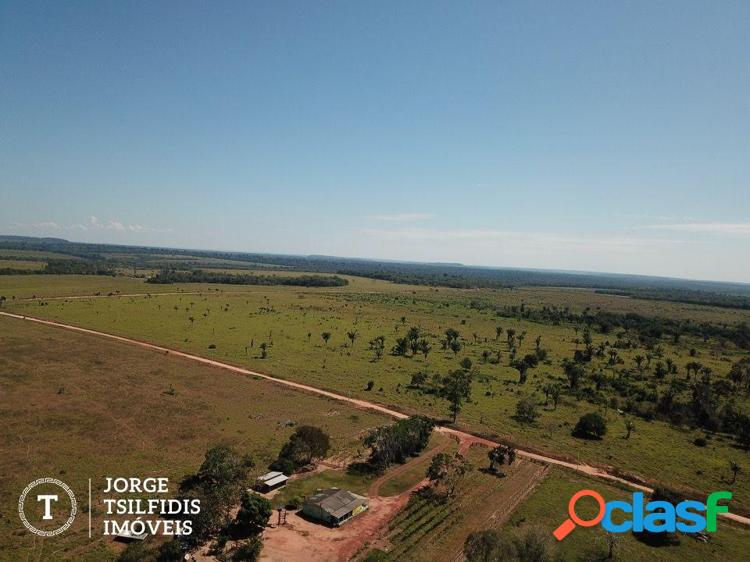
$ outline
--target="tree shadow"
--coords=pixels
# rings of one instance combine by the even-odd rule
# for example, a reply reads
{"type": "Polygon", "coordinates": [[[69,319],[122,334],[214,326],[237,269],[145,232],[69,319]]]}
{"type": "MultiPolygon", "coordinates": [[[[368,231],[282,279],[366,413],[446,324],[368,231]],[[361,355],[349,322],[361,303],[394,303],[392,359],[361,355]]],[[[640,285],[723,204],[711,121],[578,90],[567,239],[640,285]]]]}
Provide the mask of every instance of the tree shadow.
{"type": "Polygon", "coordinates": [[[507,477],[507,474],[502,471],[498,470],[497,469],[493,470],[487,467],[483,467],[479,469],[478,470],[482,473],[497,477],[498,478],[503,478],[507,477]]]}
{"type": "Polygon", "coordinates": [[[516,415],[511,416],[511,420],[512,419],[518,423],[523,426],[532,427],[537,427],[538,425],[536,420],[529,420],[528,418],[520,417],[516,415]]]}
{"type": "Polygon", "coordinates": [[[635,539],[648,546],[655,548],[670,547],[679,546],[681,541],[678,535],[674,533],[665,532],[653,533],[646,531],[641,532],[633,532],[632,534],[635,539]]]}
{"type": "Polygon", "coordinates": [[[183,493],[188,492],[197,488],[200,483],[200,480],[197,474],[192,474],[184,476],[180,482],[178,490],[183,493]]]}
{"type": "Polygon", "coordinates": [[[225,530],[226,535],[232,540],[243,540],[254,536],[263,531],[263,529],[254,525],[248,525],[235,520],[229,524],[225,530]]]}
{"type": "Polygon", "coordinates": [[[323,527],[334,528],[334,526],[326,522],[310,516],[303,512],[301,509],[295,513],[296,516],[302,519],[307,522],[315,524],[323,527]]]}
{"type": "Polygon", "coordinates": [[[364,461],[360,461],[351,463],[347,466],[346,471],[348,475],[357,476],[375,476],[381,473],[378,469],[368,462],[364,461]]]}

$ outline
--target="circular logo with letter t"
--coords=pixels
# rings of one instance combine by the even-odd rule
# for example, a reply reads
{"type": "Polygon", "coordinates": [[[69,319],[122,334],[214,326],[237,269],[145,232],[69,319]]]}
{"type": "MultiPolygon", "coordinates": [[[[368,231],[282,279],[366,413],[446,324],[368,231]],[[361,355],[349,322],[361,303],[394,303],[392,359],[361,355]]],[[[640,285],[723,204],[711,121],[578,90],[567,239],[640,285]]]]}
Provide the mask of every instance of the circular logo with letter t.
{"type": "Polygon", "coordinates": [[[47,537],[55,536],[67,530],[74,521],[77,511],[77,505],[74,493],[68,485],[56,478],[40,478],[31,483],[23,490],[18,502],[18,511],[21,521],[28,530],[40,536],[47,537]]]}

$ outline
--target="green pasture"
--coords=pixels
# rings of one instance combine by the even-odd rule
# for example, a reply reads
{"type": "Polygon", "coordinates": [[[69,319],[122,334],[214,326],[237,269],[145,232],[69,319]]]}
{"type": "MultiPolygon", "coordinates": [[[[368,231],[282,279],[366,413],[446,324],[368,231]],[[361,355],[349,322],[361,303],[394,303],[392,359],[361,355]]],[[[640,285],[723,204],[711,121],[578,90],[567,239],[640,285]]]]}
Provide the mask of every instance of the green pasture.
{"type": "MultiPolygon", "coordinates": [[[[68,290],[84,294],[94,286],[103,292],[119,285],[121,292],[150,292],[152,296],[14,301],[5,303],[8,309],[155,342],[402,409],[447,417],[445,401],[407,388],[413,374],[421,370],[444,374],[459,367],[459,360],[469,356],[477,370],[471,403],[465,406],[458,423],[474,431],[497,435],[512,442],[583,462],[608,465],[654,480],[703,492],[728,487],[730,458],[746,468],[732,487],[738,504],[750,509],[750,454],[737,448],[730,436],[712,435],[703,449],[691,442],[704,433],[663,423],[634,419],[636,428],[630,439],[624,439],[625,416],[613,408],[604,408],[566,398],[555,410],[551,404],[541,406],[541,417],[532,425],[515,420],[515,405],[522,396],[534,394],[544,403],[541,386],[552,379],[565,385],[559,360],[572,356],[578,335],[573,328],[497,317],[469,306],[472,300],[481,299],[496,303],[524,302],[529,306],[550,302],[580,308],[587,294],[598,307],[619,309],[625,301],[659,309],[659,314],[677,316],[697,307],[683,304],[635,300],[578,290],[461,290],[418,288],[353,278],[351,286],[333,289],[310,289],[189,285],[151,285],[127,278],[63,279],[57,276],[49,282],[39,277],[0,279],[0,294],[9,292],[7,283],[16,283],[15,292],[68,290]],[[530,372],[528,383],[519,387],[517,371],[509,366],[508,348],[504,335],[495,341],[495,326],[527,333],[517,356],[534,351],[534,339],[541,335],[541,346],[549,351],[549,360],[530,372]],[[422,355],[413,358],[397,357],[387,354],[378,362],[366,343],[378,335],[385,335],[387,351],[412,326],[419,326],[433,347],[426,360],[422,355]],[[570,433],[580,414],[599,410],[608,420],[609,431],[601,442],[573,438],[570,433]],[[464,348],[458,355],[440,349],[439,339],[448,326],[460,331],[464,348]],[[501,353],[500,365],[482,362],[483,350],[501,353]],[[182,291],[201,293],[156,296],[156,292],[182,291]],[[261,360],[260,343],[268,344],[268,357],[261,360]],[[359,334],[352,346],[346,332],[354,330],[359,334]],[[327,331],[333,335],[326,346],[320,334],[327,331]],[[368,381],[373,381],[372,391],[365,391],[368,381]]],[[[679,345],[663,339],[664,359],[671,358],[679,368],[676,377],[684,377],[685,362],[697,359],[723,378],[742,351],[711,341],[683,337],[679,345]],[[690,348],[697,350],[695,359],[687,354],[690,348]]],[[[703,307],[692,315],[696,321],[708,320],[718,314],[747,313],[703,307]]],[[[605,375],[616,376],[600,358],[593,362],[605,375]]],[[[635,351],[619,350],[626,364],[632,366],[635,351]]],[[[608,337],[594,333],[594,346],[608,337]]],[[[747,398],[737,397],[740,405],[747,409],[747,398]]]]}
{"type": "Polygon", "coordinates": [[[39,261],[19,259],[4,259],[0,256],[0,270],[5,269],[30,270],[40,270],[44,268],[46,264],[44,261],[39,261]]]}
{"type": "MultiPolygon", "coordinates": [[[[656,560],[667,562],[739,561],[747,559],[748,547],[750,543],[750,530],[720,519],[717,532],[710,535],[710,540],[705,543],[681,534],[679,546],[651,547],[638,540],[631,533],[615,534],[614,560],[633,562],[650,562],[656,560]]],[[[509,539],[528,526],[539,526],[551,532],[567,518],[567,503],[573,494],[582,489],[592,489],[600,493],[606,501],[617,499],[627,499],[631,492],[601,482],[561,468],[554,468],[535,491],[513,514],[503,532],[509,539]]],[[[557,554],[565,561],[605,560],[608,553],[607,534],[600,526],[588,528],[577,528],[556,546],[557,554]]],[[[582,519],[591,519],[595,517],[597,508],[593,500],[584,497],[576,506],[576,511],[582,519]]]]}

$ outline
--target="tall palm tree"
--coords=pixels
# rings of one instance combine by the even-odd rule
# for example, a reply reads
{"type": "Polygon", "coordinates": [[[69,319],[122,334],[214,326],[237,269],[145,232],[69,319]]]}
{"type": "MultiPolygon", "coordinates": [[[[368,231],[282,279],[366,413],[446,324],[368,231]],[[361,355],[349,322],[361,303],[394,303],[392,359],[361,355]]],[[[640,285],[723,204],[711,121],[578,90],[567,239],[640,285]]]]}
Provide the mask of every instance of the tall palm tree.
{"type": "Polygon", "coordinates": [[[351,347],[353,347],[355,341],[358,336],[358,334],[357,330],[351,330],[353,331],[348,331],[346,335],[351,342],[351,347]]]}

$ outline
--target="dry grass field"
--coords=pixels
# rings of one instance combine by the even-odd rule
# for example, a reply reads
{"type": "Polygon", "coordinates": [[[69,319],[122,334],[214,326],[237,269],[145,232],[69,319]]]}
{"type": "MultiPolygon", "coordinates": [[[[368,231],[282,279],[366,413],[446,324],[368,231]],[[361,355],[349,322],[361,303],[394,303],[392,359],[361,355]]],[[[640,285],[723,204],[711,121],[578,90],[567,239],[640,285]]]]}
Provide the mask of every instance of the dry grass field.
{"type": "MultiPolygon", "coordinates": [[[[217,444],[227,444],[254,457],[257,472],[263,471],[297,424],[311,424],[322,427],[332,435],[335,455],[348,456],[356,450],[362,431],[388,422],[387,418],[273,384],[115,342],[0,317],[0,473],[0,560],[103,560],[115,557],[116,548],[108,538],[87,539],[86,498],[87,477],[93,480],[95,499],[105,476],[169,476],[173,491],[180,479],[198,469],[206,450],[217,444]],[[15,511],[19,493],[31,480],[49,475],[67,482],[77,494],[82,515],[75,520],[73,530],[57,538],[41,540],[23,529],[15,511]]],[[[102,507],[94,501],[94,526],[101,519],[102,507]]]]}

